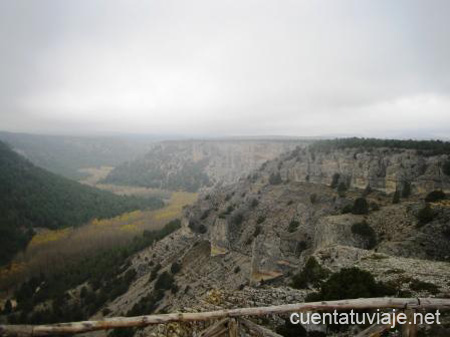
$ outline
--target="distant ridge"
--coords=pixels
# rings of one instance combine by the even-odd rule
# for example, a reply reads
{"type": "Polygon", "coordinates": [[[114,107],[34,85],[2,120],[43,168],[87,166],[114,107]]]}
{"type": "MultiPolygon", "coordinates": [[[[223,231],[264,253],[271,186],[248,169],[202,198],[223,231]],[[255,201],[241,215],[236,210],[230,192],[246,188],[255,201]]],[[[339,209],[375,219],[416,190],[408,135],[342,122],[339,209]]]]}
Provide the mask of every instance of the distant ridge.
{"type": "Polygon", "coordinates": [[[0,264],[6,263],[19,250],[25,246],[32,236],[34,227],[56,228],[80,225],[94,218],[109,218],[128,211],[149,207],[153,208],[163,205],[159,199],[142,199],[134,197],[124,197],[90,187],[49,172],[36,166],[15,152],[6,144],[0,141],[0,244],[2,248],[0,256],[0,264]]]}

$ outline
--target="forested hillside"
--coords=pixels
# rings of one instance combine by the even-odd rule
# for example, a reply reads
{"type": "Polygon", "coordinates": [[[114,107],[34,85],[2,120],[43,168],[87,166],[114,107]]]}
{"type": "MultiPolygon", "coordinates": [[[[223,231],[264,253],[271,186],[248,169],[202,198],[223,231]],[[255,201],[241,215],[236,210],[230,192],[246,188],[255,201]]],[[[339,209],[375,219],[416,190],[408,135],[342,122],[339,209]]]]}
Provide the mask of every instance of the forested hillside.
{"type": "Polygon", "coordinates": [[[131,210],[147,208],[155,208],[162,205],[162,201],[154,198],[146,199],[134,197],[124,197],[83,185],[76,182],[49,172],[36,166],[12,150],[7,144],[0,142],[0,245],[2,249],[0,256],[0,264],[6,263],[17,251],[24,247],[32,236],[34,227],[57,228],[67,226],[76,226],[84,223],[93,218],[108,218],[131,210]]]}
{"type": "Polygon", "coordinates": [[[330,139],[317,141],[312,144],[310,148],[313,150],[324,151],[330,151],[349,148],[369,149],[384,148],[417,150],[422,155],[426,155],[430,156],[433,155],[450,154],[450,142],[438,140],[409,140],[387,139],[365,138],[352,137],[354,138],[330,139]]]}
{"type": "Polygon", "coordinates": [[[83,173],[79,172],[80,168],[96,167],[101,166],[114,166],[133,159],[147,152],[151,147],[154,139],[150,137],[81,137],[46,135],[39,135],[16,133],[0,132],[0,139],[11,145],[12,148],[24,156],[36,165],[57,174],[73,179],[80,179],[84,177],[83,173]]]}

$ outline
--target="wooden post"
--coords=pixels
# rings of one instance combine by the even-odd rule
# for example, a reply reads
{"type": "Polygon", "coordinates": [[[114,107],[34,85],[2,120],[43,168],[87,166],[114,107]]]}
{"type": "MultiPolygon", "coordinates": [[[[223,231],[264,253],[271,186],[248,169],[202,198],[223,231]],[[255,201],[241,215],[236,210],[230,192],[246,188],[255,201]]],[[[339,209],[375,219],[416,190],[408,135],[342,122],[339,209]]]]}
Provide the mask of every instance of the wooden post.
{"type": "Polygon", "coordinates": [[[226,318],[221,320],[209,327],[205,330],[200,333],[200,337],[210,337],[218,335],[219,333],[222,334],[227,329],[226,326],[228,319],[226,318]]]}
{"type": "Polygon", "coordinates": [[[240,318],[239,320],[242,325],[252,332],[257,334],[260,337],[282,337],[282,336],[264,327],[254,323],[251,321],[246,319],[240,318]]]}
{"type": "Polygon", "coordinates": [[[407,323],[402,325],[402,337],[416,337],[417,335],[417,326],[415,321],[415,317],[414,317],[416,310],[412,309],[407,309],[406,308],[405,313],[407,317],[407,323]]]}
{"type": "MultiPolygon", "coordinates": [[[[374,324],[357,334],[356,337],[379,337],[382,333],[391,329],[392,324],[374,324]]],[[[391,320],[396,319],[395,315],[393,312],[391,315],[391,320]]]]}
{"type": "Polygon", "coordinates": [[[231,318],[228,323],[228,325],[229,337],[238,337],[238,324],[235,318],[231,318]]]}

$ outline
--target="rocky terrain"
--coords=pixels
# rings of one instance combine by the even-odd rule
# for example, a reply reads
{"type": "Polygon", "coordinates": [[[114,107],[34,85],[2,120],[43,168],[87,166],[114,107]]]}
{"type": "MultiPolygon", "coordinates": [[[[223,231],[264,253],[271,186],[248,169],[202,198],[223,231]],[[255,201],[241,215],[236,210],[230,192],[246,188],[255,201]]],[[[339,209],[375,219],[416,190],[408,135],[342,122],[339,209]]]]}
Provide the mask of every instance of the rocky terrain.
{"type": "MultiPolygon", "coordinates": [[[[299,147],[269,161],[232,184],[220,186],[202,193],[194,205],[186,208],[179,229],[131,257],[122,275],[132,271],[135,275],[125,292],[105,304],[92,318],[171,312],[189,312],[225,308],[268,305],[326,299],[385,296],[408,297],[445,297],[450,295],[450,203],[445,194],[450,189],[449,154],[424,154],[412,149],[384,148],[344,148],[331,151],[313,147],[305,148],[299,147]],[[334,278],[347,277],[352,273],[372,278],[383,292],[366,295],[351,291],[359,276],[344,284],[336,292],[329,281],[334,278]]],[[[127,336],[192,336],[210,323],[172,324],[127,331],[127,336]]],[[[295,336],[352,336],[358,328],[336,331],[323,326],[307,326],[296,332],[295,336]]],[[[276,316],[254,320],[259,324],[290,337],[283,329],[286,317],[276,316]]],[[[421,327],[423,336],[449,336],[449,316],[444,316],[444,325],[437,327],[421,327]]]]}
{"type": "Polygon", "coordinates": [[[119,185],[126,185],[159,188],[173,190],[184,190],[192,192],[196,191],[203,187],[214,186],[220,183],[226,184],[236,182],[238,178],[249,173],[266,161],[274,158],[283,153],[293,149],[300,144],[305,144],[307,141],[267,139],[258,140],[244,139],[225,139],[223,140],[203,140],[171,141],[161,142],[145,155],[137,159],[118,166],[106,177],[103,182],[119,185]]]}
{"type": "MultiPolygon", "coordinates": [[[[355,267],[370,272],[376,280],[391,285],[398,296],[448,296],[450,289],[450,204],[446,199],[430,203],[434,216],[427,224],[421,224],[418,214],[425,204],[423,200],[426,194],[436,189],[448,190],[450,179],[441,169],[449,157],[445,155],[425,157],[412,150],[384,149],[366,151],[347,149],[330,154],[306,149],[298,149],[269,162],[237,183],[216,189],[201,196],[195,205],[185,210],[183,228],[134,257],[132,266],[140,276],[131,286],[129,291],[108,306],[111,316],[132,313],[132,309],[145,295],[154,293],[156,279],[149,282],[148,276],[156,263],[162,265],[159,273],[170,270],[172,263],[178,263],[181,267],[174,277],[177,290],[167,291],[155,310],[162,312],[192,311],[241,306],[252,306],[303,301],[317,287],[311,284],[301,289],[291,288],[293,276],[301,273],[307,261],[312,257],[329,273],[336,273],[344,268],[355,267]],[[354,225],[365,223],[371,234],[361,234],[354,229],[354,225]],[[395,193],[405,187],[405,181],[410,186],[409,193],[403,192],[398,202],[393,200],[395,193]],[[362,198],[367,202],[367,209],[355,210],[355,201],[362,198]]],[[[177,326],[175,335],[190,335],[192,328],[177,326]]],[[[281,317],[266,323],[274,329],[284,322],[281,317]]],[[[154,327],[138,331],[136,335],[145,335],[150,332],[157,333],[154,327]]]]}

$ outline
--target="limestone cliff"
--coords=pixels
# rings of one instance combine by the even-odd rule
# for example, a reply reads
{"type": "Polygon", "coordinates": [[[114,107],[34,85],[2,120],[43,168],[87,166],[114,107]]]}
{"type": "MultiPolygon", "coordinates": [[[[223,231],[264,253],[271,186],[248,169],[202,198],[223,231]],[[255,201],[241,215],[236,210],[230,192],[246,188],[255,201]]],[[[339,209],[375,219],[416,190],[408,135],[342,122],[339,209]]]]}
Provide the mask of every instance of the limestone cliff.
{"type": "Polygon", "coordinates": [[[306,181],[319,184],[331,185],[334,177],[338,177],[338,183],[343,182],[349,187],[364,189],[368,186],[387,193],[391,193],[404,188],[405,184],[409,184],[413,193],[423,193],[438,189],[450,191],[450,178],[442,173],[442,167],[449,159],[449,155],[423,156],[416,150],[391,149],[387,148],[367,149],[350,148],[337,150],[332,152],[318,151],[311,149],[298,149],[288,156],[284,156],[279,160],[271,163],[271,169],[266,171],[266,178],[272,171],[279,171],[283,180],[296,181],[306,181]]]}
{"type": "Polygon", "coordinates": [[[238,178],[257,168],[264,162],[272,159],[284,152],[290,151],[297,146],[306,143],[296,140],[234,140],[227,139],[223,140],[204,140],[170,141],[162,142],[156,146],[144,156],[135,160],[116,167],[104,181],[110,183],[126,185],[133,185],[174,190],[196,191],[202,187],[213,186],[221,183],[225,184],[236,182],[238,178]]]}
{"type": "Polygon", "coordinates": [[[423,227],[419,226],[417,216],[425,194],[436,189],[450,190],[450,178],[441,169],[449,159],[448,155],[426,156],[414,150],[394,149],[343,149],[331,152],[305,148],[298,148],[266,163],[259,169],[237,183],[219,188],[201,197],[197,204],[186,211],[186,215],[193,230],[199,233],[211,242],[213,256],[224,255],[234,250],[252,258],[248,277],[253,281],[277,277],[298,266],[312,253],[331,246],[344,246],[362,249],[373,249],[390,254],[425,259],[446,260],[450,258],[446,233],[449,229],[449,210],[447,206],[433,205],[435,212],[441,219],[423,227]],[[366,199],[369,209],[366,215],[351,214],[345,211],[361,195],[366,199]],[[354,232],[353,225],[363,222],[374,234],[370,240],[354,232]],[[399,204],[392,204],[393,194],[397,190],[404,196],[399,204]],[[337,185],[344,185],[345,191],[338,192],[337,185]],[[376,247],[370,247],[376,242],[376,247]]]}

